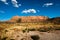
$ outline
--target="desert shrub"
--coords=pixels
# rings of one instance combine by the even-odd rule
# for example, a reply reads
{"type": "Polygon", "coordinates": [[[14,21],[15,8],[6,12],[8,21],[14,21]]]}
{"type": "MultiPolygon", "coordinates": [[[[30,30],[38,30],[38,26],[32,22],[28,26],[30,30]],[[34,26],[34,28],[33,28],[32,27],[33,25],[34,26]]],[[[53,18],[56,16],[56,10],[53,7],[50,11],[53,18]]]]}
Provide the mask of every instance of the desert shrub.
{"type": "Polygon", "coordinates": [[[24,38],[20,39],[23,40],[27,40],[24,38]]]}
{"type": "Polygon", "coordinates": [[[22,29],[23,33],[25,32],[28,32],[27,28],[23,30],[22,29]]]}
{"type": "Polygon", "coordinates": [[[28,31],[35,31],[37,29],[31,28],[33,29],[28,29],[28,31]]]}
{"type": "Polygon", "coordinates": [[[22,33],[26,32],[26,30],[21,30],[24,32],[22,33]]]}
{"type": "Polygon", "coordinates": [[[19,35],[16,36],[19,37],[19,35]]]}
{"type": "Polygon", "coordinates": [[[55,27],[54,29],[56,30],[60,30],[60,27],[55,27]]]}
{"type": "Polygon", "coordinates": [[[30,37],[34,40],[39,40],[41,38],[37,35],[35,35],[30,37]]]}
{"type": "Polygon", "coordinates": [[[9,37],[5,37],[0,40],[5,40],[9,37]]]}
{"type": "Polygon", "coordinates": [[[37,30],[41,32],[46,32],[46,30],[42,28],[41,28],[37,30]]]}
{"type": "Polygon", "coordinates": [[[54,29],[50,26],[46,28],[46,31],[49,31],[54,29]]]}
{"type": "Polygon", "coordinates": [[[52,30],[52,27],[42,27],[37,30],[41,32],[46,32],[52,30]]]}
{"type": "Polygon", "coordinates": [[[26,32],[27,30],[27,32],[31,31],[35,31],[37,29],[32,28],[30,29],[26,29],[21,31],[26,32]]]}
{"type": "Polygon", "coordinates": [[[16,40],[14,39],[9,39],[12,40],[16,40]]]}
{"type": "Polygon", "coordinates": [[[5,30],[5,32],[8,32],[8,30],[5,30]]]}

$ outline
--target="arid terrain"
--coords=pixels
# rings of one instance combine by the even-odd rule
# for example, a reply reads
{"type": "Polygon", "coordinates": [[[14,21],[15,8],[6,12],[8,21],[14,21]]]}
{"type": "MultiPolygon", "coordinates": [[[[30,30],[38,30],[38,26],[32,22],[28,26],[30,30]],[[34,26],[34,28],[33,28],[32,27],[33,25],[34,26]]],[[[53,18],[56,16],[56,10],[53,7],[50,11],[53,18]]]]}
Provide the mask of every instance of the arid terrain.
{"type": "Polygon", "coordinates": [[[60,40],[60,17],[52,18],[47,17],[43,16],[35,16],[23,17],[15,16],[13,17],[9,20],[8,21],[0,22],[0,40],[60,40]]]}

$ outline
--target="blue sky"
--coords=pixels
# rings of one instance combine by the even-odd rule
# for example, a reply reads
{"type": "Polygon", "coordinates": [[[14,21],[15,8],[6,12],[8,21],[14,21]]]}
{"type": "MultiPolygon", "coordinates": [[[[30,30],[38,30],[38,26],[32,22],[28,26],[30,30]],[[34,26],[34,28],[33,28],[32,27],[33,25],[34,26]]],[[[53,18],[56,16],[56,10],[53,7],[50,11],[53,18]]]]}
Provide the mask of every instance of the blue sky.
{"type": "Polygon", "coordinates": [[[60,17],[60,0],[0,0],[0,20],[8,20],[12,17],[17,15],[20,16],[42,16],[55,17],[60,17]]]}

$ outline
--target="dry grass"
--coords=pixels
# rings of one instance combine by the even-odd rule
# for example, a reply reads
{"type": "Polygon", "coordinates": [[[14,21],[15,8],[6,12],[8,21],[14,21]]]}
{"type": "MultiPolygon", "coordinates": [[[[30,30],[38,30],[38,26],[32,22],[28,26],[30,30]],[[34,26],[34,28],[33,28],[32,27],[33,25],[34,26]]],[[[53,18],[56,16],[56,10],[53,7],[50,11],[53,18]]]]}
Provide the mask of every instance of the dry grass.
{"type": "Polygon", "coordinates": [[[11,35],[12,37],[12,34],[14,31],[17,32],[16,36],[21,30],[24,34],[26,32],[33,31],[46,32],[53,30],[60,30],[60,25],[51,23],[10,23],[12,24],[8,23],[0,23],[0,31],[1,29],[0,34],[1,38],[3,38],[3,40],[6,39],[6,36],[10,36],[11,35]],[[7,35],[6,33],[7,31],[7,35]],[[18,31],[19,31],[19,32],[18,33],[18,31]],[[10,33],[11,33],[11,34],[10,35],[10,33]]]}

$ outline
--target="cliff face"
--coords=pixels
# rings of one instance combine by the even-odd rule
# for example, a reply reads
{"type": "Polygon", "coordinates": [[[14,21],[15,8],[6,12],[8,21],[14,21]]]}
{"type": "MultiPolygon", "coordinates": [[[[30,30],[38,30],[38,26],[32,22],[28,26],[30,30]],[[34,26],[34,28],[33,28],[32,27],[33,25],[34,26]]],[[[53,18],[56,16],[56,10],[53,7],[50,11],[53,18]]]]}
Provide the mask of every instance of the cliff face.
{"type": "Polygon", "coordinates": [[[12,19],[8,21],[11,22],[38,22],[45,21],[50,18],[46,17],[47,16],[15,16],[11,18],[12,19]]]}
{"type": "Polygon", "coordinates": [[[21,18],[21,22],[37,22],[44,21],[48,19],[48,17],[42,16],[30,16],[28,17],[23,17],[21,18]]]}

